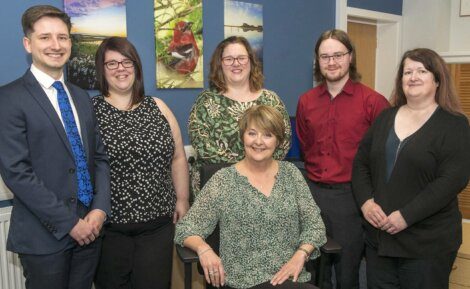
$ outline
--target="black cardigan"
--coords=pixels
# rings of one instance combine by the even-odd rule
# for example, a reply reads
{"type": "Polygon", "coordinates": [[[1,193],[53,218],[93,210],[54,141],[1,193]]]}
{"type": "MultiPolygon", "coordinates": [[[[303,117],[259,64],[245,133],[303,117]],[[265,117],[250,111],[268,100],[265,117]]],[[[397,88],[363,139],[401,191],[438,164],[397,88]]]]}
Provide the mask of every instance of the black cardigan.
{"type": "Polygon", "coordinates": [[[396,257],[419,258],[458,250],[462,238],[461,219],[457,196],[467,185],[470,173],[470,129],[467,118],[462,115],[455,115],[438,108],[426,123],[411,136],[399,154],[388,183],[386,173],[385,144],[390,130],[393,125],[398,108],[394,107],[386,110],[379,116],[363,138],[354,161],[352,179],[354,194],[359,207],[372,197],[387,215],[396,210],[400,211],[409,226],[394,236],[377,229],[364,220],[366,231],[366,239],[369,244],[377,248],[379,255],[396,257]]]}

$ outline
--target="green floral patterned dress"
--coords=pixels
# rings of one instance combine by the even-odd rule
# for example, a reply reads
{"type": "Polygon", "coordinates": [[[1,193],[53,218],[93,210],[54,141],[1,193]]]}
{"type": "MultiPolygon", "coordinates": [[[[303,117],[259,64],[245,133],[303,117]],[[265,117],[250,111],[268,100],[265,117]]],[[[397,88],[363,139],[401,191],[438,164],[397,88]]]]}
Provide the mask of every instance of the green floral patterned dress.
{"type": "MultiPolygon", "coordinates": [[[[250,184],[247,178],[238,173],[234,165],[220,170],[208,181],[193,205],[185,216],[176,224],[175,242],[182,245],[185,239],[190,236],[200,236],[204,238],[211,234],[217,223],[220,228],[220,255],[226,274],[226,285],[235,288],[248,288],[269,281],[293,255],[301,244],[311,244],[316,248],[311,256],[312,260],[320,255],[319,249],[326,241],[325,227],[320,215],[320,211],[313,199],[308,186],[300,171],[291,163],[280,160],[278,173],[271,194],[267,197],[250,184]]],[[[304,268],[299,276],[299,282],[305,282],[310,279],[310,275],[304,268]]]]}
{"type": "Polygon", "coordinates": [[[199,169],[203,164],[216,163],[235,163],[244,158],[244,149],[239,134],[238,122],[245,110],[255,105],[268,105],[274,107],[283,114],[286,127],[286,139],[274,153],[274,158],[280,160],[284,158],[290,148],[291,134],[291,129],[289,117],[283,102],[275,92],[264,89],[261,94],[256,100],[248,102],[239,102],[231,99],[214,91],[204,90],[197,98],[195,103],[192,108],[189,119],[189,135],[192,146],[196,152],[195,161],[191,166],[191,186],[194,196],[197,196],[200,189],[200,185],[199,169]]]}

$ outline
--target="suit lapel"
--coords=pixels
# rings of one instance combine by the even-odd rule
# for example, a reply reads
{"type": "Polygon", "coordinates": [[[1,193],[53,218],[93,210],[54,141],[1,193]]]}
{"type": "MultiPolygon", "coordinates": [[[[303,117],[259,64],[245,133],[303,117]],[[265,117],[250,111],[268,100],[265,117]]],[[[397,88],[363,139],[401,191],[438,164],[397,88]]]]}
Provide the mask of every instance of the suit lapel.
{"type": "Polygon", "coordinates": [[[44,91],[41,86],[30,71],[29,69],[23,77],[25,81],[25,87],[31,96],[37,101],[39,105],[43,110],[49,118],[67,149],[72,157],[73,159],[73,153],[68,139],[66,135],[65,130],[61,121],[58,115],[44,91]]]}

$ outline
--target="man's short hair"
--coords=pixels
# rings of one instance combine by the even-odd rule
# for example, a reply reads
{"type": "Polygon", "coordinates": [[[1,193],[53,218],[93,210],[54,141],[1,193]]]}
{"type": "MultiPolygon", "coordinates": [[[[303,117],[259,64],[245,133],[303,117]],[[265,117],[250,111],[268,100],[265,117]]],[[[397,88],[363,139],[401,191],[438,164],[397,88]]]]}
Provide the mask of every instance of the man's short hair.
{"type": "Polygon", "coordinates": [[[43,17],[47,17],[58,18],[66,24],[69,34],[72,26],[70,18],[66,13],[59,9],[53,6],[49,5],[37,5],[29,8],[23,13],[22,18],[22,25],[24,36],[28,37],[34,30],[33,26],[37,21],[43,17]]]}

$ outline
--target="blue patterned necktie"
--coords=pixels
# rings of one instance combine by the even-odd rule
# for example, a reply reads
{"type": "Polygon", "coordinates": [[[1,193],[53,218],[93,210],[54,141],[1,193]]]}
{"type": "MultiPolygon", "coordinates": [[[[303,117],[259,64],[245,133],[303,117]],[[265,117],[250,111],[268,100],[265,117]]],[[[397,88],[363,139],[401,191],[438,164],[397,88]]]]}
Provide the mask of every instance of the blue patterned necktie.
{"type": "Polygon", "coordinates": [[[91,181],[87,165],[87,162],[81,140],[70,103],[66,92],[61,82],[56,80],[52,85],[57,91],[57,97],[59,106],[67,137],[71,146],[76,167],[76,174],[78,186],[78,198],[85,206],[89,206],[93,198],[91,181]]]}

